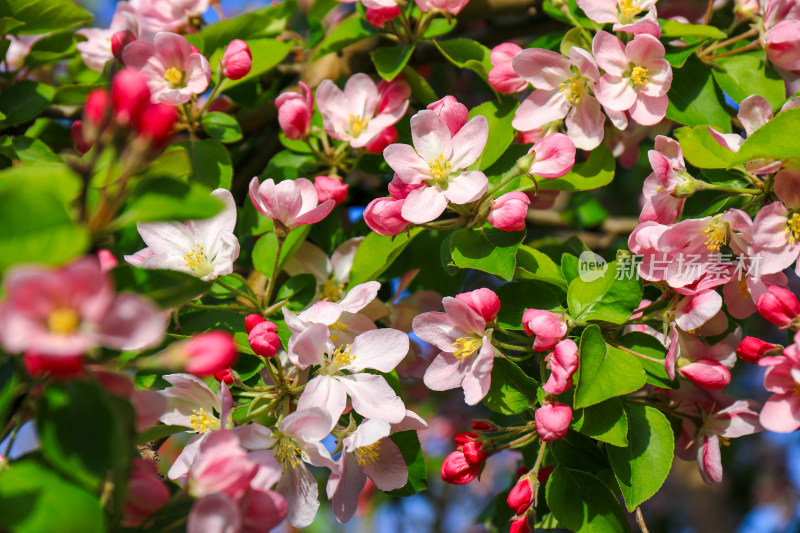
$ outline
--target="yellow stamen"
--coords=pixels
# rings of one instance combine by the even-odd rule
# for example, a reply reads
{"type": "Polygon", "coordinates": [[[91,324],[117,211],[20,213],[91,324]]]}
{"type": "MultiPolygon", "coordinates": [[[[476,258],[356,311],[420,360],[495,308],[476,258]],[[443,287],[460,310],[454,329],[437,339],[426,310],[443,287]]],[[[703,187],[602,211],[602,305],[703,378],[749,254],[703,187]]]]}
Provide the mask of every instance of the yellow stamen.
{"type": "Polygon", "coordinates": [[[359,465],[361,467],[373,465],[379,458],[380,440],[370,445],[359,447],[354,452],[359,465]]]}
{"type": "Polygon", "coordinates": [[[215,419],[207,414],[203,408],[198,409],[200,410],[192,410],[193,414],[189,418],[190,425],[192,429],[199,433],[205,433],[214,429],[218,429],[219,427],[215,419]]]}
{"type": "Polygon", "coordinates": [[[211,262],[204,252],[204,247],[197,242],[188,254],[184,255],[185,265],[191,269],[193,273],[199,277],[205,276],[213,272],[213,266],[211,262]]]}
{"type": "Polygon", "coordinates": [[[619,0],[619,10],[622,17],[626,19],[630,19],[642,12],[642,8],[639,5],[638,0],[619,0]]]}
{"type": "Polygon", "coordinates": [[[440,180],[444,179],[450,174],[451,168],[451,164],[449,160],[446,161],[444,154],[440,154],[433,162],[428,162],[431,174],[435,179],[440,180]]]}
{"type": "Polygon", "coordinates": [[[482,345],[482,341],[480,338],[472,337],[463,337],[456,340],[452,345],[455,349],[453,353],[456,358],[460,360],[470,356],[479,350],[482,345]]]}
{"type": "Polygon", "coordinates": [[[631,75],[631,79],[634,85],[643,85],[647,84],[649,80],[649,76],[648,69],[644,67],[640,66],[635,66],[632,71],[631,75]]]}
{"type": "Polygon", "coordinates": [[[727,229],[724,223],[712,222],[702,233],[708,237],[704,244],[705,244],[709,250],[719,250],[721,246],[727,243],[727,229]]]}
{"type": "Polygon", "coordinates": [[[350,344],[346,344],[335,349],[335,350],[331,356],[331,362],[339,368],[351,364],[354,358],[350,350],[350,344]]]}
{"type": "Polygon", "coordinates": [[[275,456],[283,466],[283,471],[286,471],[287,467],[296,468],[300,463],[302,461],[303,453],[291,438],[283,436],[285,437],[280,438],[276,446],[275,456]]]}
{"type": "Polygon", "coordinates": [[[333,324],[329,326],[330,336],[331,340],[335,343],[337,343],[339,339],[339,333],[348,331],[349,329],[343,322],[338,321],[333,324]]]}
{"type": "Polygon", "coordinates": [[[68,335],[74,333],[77,329],[80,323],[80,317],[75,310],[68,308],[62,308],[54,310],[49,316],[47,324],[50,332],[61,335],[68,335]]]}
{"type": "Polygon", "coordinates": [[[335,279],[329,279],[323,283],[322,288],[322,293],[323,297],[335,302],[340,300],[343,296],[345,291],[345,285],[340,283],[335,279]]]}
{"type": "Polygon", "coordinates": [[[164,79],[168,82],[174,87],[182,86],[184,78],[184,73],[174,67],[170,67],[165,71],[164,75],[164,79]]]}
{"type": "Polygon", "coordinates": [[[719,434],[719,439],[721,444],[724,446],[730,446],[730,439],[731,438],[720,435],[719,434]]]}
{"type": "Polygon", "coordinates": [[[371,118],[368,117],[363,118],[359,116],[351,115],[349,116],[350,126],[350,132],[353,137],[359,137],[366,128],[371,118]]]}
{"type": "Polygon", "coordinates": [[[785,231],[789,235],[788,239],[790,244],[800,240],[800,214],[795,213],[788,217],[787,218],[787,227],[785,231]]]}
{"type": "Polygon", "coordinates": [[[796,383],[793,388],[792,393],[796,395],[799,394],[800,394],[800,383],[796,383]]]}
{"type": "Polygon", "coordinates": [[[569,80],[560,84],[560,92],[566,93],[566,97],[569,102],[576,104],[586,97],[585,87],[585,83],[582,78],[569,77],[569,80]]]}

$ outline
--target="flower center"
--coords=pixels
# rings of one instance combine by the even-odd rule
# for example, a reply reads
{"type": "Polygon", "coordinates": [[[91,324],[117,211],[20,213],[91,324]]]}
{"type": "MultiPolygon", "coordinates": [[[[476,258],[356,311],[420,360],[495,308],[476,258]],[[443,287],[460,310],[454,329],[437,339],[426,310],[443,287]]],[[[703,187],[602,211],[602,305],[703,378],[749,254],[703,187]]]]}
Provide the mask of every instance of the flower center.
{"type": "Polygon", "coordinates": [[[59,308],[52,312],[48,317],[47,324],[50,332],[60,335],[68,335],[74,333],[77,329],[80,323],[80,318],[78,314],[75,310],[68,308],[59,308]]]}
{"type": "Polygon", "coordinates": [[[582,78],[569,77],[569,80],[560,84],[560,92],[564,92],[567,100],[574,104],[576,104],[586,97],[585,87],[585,83],[582,78]]]}
{"type": "Polygon", "coordinates": [[[193,414],[189,418],[190,425],[192,429],[199,433],[204,433],[219,428],[218,421],[211,416],[202,408],[198,410],[192,410],[193,414]]]}
{"type": "Polygon", "coordinates": [[[630,19],[642,12],[642,8],[639,5],[638,0],[619,0],[619,9],[621,16],[627,19],[630,19]]]}
{"type": "Polygon", "coordinates": [[[800,394],[800,383],[796,383],[793,388],[792,393],[796,395],[800,394]]]}
{"type": "Polygon", "coordinates": [[[335,343],[337,343],[339,339],[339,333],[345,332],[350,329],[343,323],[338,321],[329,326],[330,336],[331,340],[335,343]]]}
{"type": "Polygon", "coordinates": [[[335,351],[331,354],[330,358],[332,366],[336,367],[337,369],[351,364],[354,358],[350,350],[350,344],[346,344],[335,349],[335,351]]]}
{"type": "Polygon", "coordinates": [[[380,444],[380,440],[374,443],[369,445],[356,448],[355,453],[354,451],[359,466],[363,467],[374,465],[379,456],[380,444]]]}
{"type": "Polygon", "coordinates": [[[741,277],[743,278],[737,282],[737,287],[742,298],[747,299],[751,297],[747,284],[747,277],[741,277]]]}
{"type": "Polygon", "coordinates": [[[444,154],[440,154],[434,161],[429,163],[430,172],[434,179],[439,180],[443,180],[447,178],[451,171],[452,166],[449,160],[445,160],[444,154]]]}
{"type": "Polygon", "coordinates": [[[171,67],[166,70],[164,74],[164,78],[173,88],[177,88],[183,86],[184,77],[184,73],[174,67],[171,67]]]}
{"type": "Polygon", "coordinates": [[[323,283],[322,290],[322,295],[331,301],[339,301],[344,294],[345,286],[344,284],[340,284],[336,279],[329,279],[323,283]]]}
{"type": "Polygon", "coordinates": [[[789,243],[793,243],[800,240],[800,214],[795,213],[788,217],[787,218],[787,227],[785,231],[789,235],[788,237],[789,243]]]}
{"type": "Polygon", "coordinates": [[[277,459],[283,466],[284,473],[289,466],[293,469],[297,467],[303,459],[303,451],[296,445],[295,440],[285,435],[280,437],[276,445],[275,455],[277,459]]]}
{"type": "Polygon", "coordinates": [[[727,232],[724,223],[712,222],[702,233],[708,238],[704,243],[709,250],[719,250],[721,246],[727,243],[727,232]]]}
{"type": "Polygon", "coordinates": [[[213,265],[204,252],[204,247],[196,242],[195,247],[193,247],[189,253],[184,256],[186,266],[190,268],[194,274],[200,277],[210,274],[213,270],[213,265]]]}
{"type": "Polygon", "coordinates": [[[631,75],[631,79],[635,85],[644,85],[648,83],[649,79],[648,69],[644,67],[640,66],[635,66],[632,71],[631,75]]]}
{"type": "Polygon", "coordinates": [[[475,337],[463,337],[456,340],[451,346],[455,349],[453,353],[455,357],[459,360],[463,359],[472,355],[480,349],[482,345],[482,340],[475,337]]]}
{"type": "Polygon", "coordinates": [[[350,131],[352,136],[356,137],[360,136],[362,132],[366,129],[370,119],[369,117],[363,118],[359,116],[351,115],[349,117],[350,131]]]}

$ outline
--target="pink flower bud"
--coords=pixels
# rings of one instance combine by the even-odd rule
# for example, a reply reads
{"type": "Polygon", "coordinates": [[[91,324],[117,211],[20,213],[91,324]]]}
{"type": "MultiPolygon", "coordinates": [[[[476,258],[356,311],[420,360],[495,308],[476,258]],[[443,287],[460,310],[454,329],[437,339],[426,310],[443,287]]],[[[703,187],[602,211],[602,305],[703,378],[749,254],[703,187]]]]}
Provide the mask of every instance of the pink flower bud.
{"type": "Polygon", "coordinates": [[[750,363],[757,364],[762,357],[773,350],[780,350],[780,347],[762,340],[755,337],[747,336],[741,341],[736,350],[737,355],[742,359],[750,363]]]}
{"type": "Polygon", "coordinates": [[[535,130],[521,131],[517,132],[517,139],[520,144],[533,144],[540,141],[546,137],[548,131],[543,128],[533,129],[535,130]]]}
{"type": "Polygon", "coordinates": [[[514,191],[505,194],[492,201],[492,206],[486,220],[495,228],[505,231],[522,231],[525,227],[525,219],[530,201],[525,193],[518,191],[514,191]]]}
{"type": "Polygon", "coordinates": [[[527,517],[521,517],[511,521],[511,524],[509,528],[509,533],[530,533],[531,529],[528,523],[527,517]]]}
{"type": "Polygon", "coordinates": [[[399,135],[395,127],[393,125],[386,128],[374,139],[368,143],[365,147],[368,152],[377,154],[382,153],[385,148],[391,144],[395,143],[399,139],[399,135]]]}
{"type": "Polygon", "coordinates": [[[533,496],[531,483],[529,478],[525,476],[517,482],[510,492],[507,498],[507,503],[517,516],[523,513],[531,506],[533,500],[533,496]]]}
{"type": "Polygon", "coordinates": [[[564,437],[568,431],[572,416],[572,410],[568,405],[558,402],[547,402],[535,411],[535,427],[543,442],[550,442],[564,437]]]}
{"type": "Polygon", "coordinates": [[[224,76],[232,80],[239,80],[250,72],[252,64],[252,54],[246,42],[240,39],[234,39],[228,45],[224,53],[221,64],[224,76]]]}
{"type": "Polygon", "coordinates": [[[175,123],[178,117],[177,113],[174,107],[166,104],[157,103],[148,105],[143,112],[137,128],[138,132],[138,138],[146,140],[154,148],[160,148],[164,146],[170,138],[173,132],[175,123]]]}
{"type": "Polygon", "coordinates": [[[480,441],[468,441],[462,447],[462,451],[467,461],[472,464],[480,464],[485,461],[489,454],[483,451],[483,443],[480,441]]]}
{"type": "Polygon", "coordinates": [[[107,273],[118,265],[118,261],[111,251],[107,249],[101,249],[97,251],[97,256],[100,264],[100,268],[103,273],[107,273]]]}
{"type": "Polygon", "coordinates": [[[366,13],[365,17],[368,23],[378,28],[384,28],[385,24],[389,22],[400,15],[400,10],[398,6],[392,6],[390,7],[370,8],[366,8],[366,13]]]}
{"type": "Polygon", "coordinates": [[[501,93],[508,94],[518,93],[527,87],[528,83],[515,72],[512,66],[512,59],[523,49],[514,43],[507,42],[499,45],[493,48],[490,54],[490,60],[493,66],[488,75],[488,81],[492,88],[501,93]]]}
{"type": "Polygon", "coordinates": [[[497,425],[491,422],[485,421],[474,421],[471,425],[471,429],[476,431],[493,432],[499,429],[497,425]]]}
{"type": "Polygon", "coordinates": [[[787,289],[774,285],[769,287],[768,291],[757,298],[756,306],[759,314],[773,324],[783,327],[789,326],[794,319],[800,315],[800,303],[795,295],[787,289]]]}
{"type": "Polygon", "coordinates": [[[278,110],[278,120],[281,128],[289,139],[296,140],[308,134],[310,127],[313,114],[313,95],[309,87],[304,82],[299,83],[303,93],[302,95],[294,92],[285,92],[276,97],[275,104],[278,110]]]}
{"type": "Polygon", "coordinates": [[[145,75],[138,71],[128,68],[118,71],[112,81],[111,98],[115,121],[123,126],[136,123],[140,120],[142,114],[150,101],[150,92],[145,75]]]}
{"type": "Polygon", "coordinates": [[[282,345],[277,333],[277,325],[270,321],[265,321],[254,326],[248,334],[248,342],[255,353],[263,357],[272,357],[276,355],[278,350],[282,345]]]}
{"type": "Polygon", "coordinates": [[[467,4],[468,0],[418,0],[416,3],[420,10],[424,13],[431,11],[437,11],[447,12],[453,15],[457,15],[463,8],[467,4]]]}
{"type": "Polygon", "coordinates": [[[122,52],[127,45],[136,40],[135,34],[129,30],[122,30],[113,34],[111,38],[111,45],[112,53],[116,60],[122,63],[122,52]]]}
{"type": "Polygon", "coordinates": [[[84,358],[83,355],[54,355],[42,354],[28,351],[23,354],[23,364],[26,371],[31,377],[40,377],[46,375],[61,380],[68,380],[76,378],[83,375],[84,358]]]}
{"type": "Polygon", "coordinates": [[[472,481],[479,475],[481,464],[474,464],[469,462],[462,451],[456,450],[448,455],[442,463],[441,474],[443,481],[453,484],[463,485],[472,481]]]}
{"type": "Polygon", "coordinates": [[[366,223],[372,230],[381,235],[390,236],[397,235],[403,232],[410,224],[401,216],[401,212],[404,201],[386,197],[376,199],[370,202],[364,212],[364,219],[366,223]]]}
{"type": "Polygon", "coordinates": [[[377,85],[379,100],[378,108],[376,114],[393,114],[400,110],[404,109],[411,94],[410,88],[403,76],[398,76],[390,82],[383,80],[377,85]]]}
{"type": "Polygon", "coordinates": [[[435,112],[447,125],[450,131],[451,135],[455,135],[468,121],[468,109],[464,105],[457,101],[455,97],[448,95],[441,99],[428,105],[427,109],[435,112]]]}
{"type": "Polygon", "coordinates": [[[480,438],[479,434],[472,432],[463,432],[455,435],[454,440],[456,444],[460,449],[465,444],[471,442],[480,438]]]}
{"type": "Polygon", "coordinates": [[[83,112],[83,121],[86,127],[92,129],[92,133],[96,136],[108,120],[111,108],[111,98],[107,90],[103,88],[92,90],[87,97],[83,112]]]}
{"type": "Polygon", "coordinates": [[[416,185],[407,183],[403,181],[395,174],[388,186],[388,190],[393,199],[398,200],[404,200],[410,193],[410,192],[425,185],[421,183],[416,185]]]}
{"type": "Polygon", "coordinates": [[[222,382],[229,384],[233,383],[234,380],[232,372],[232,369],[229,367],[217,371],[214,373],[214,377],[217,381],[222,382]]]}
{"type": "Polygon", "coordinates": [[[314,180],[314,186],[317,192],[319,202],[321,203],[332,198],[337,205],[343,202],[347,197],[349,186],[343,183],[341,178],[337,177],[323,176],[317,176],[314,180]]]}
{"type": "Polygon", "coordinates": [[[786,70],[793,71],[800,70],[800,40],[797,35],[800,35],[800,21],[796,20],[783,20],[769,29],[766,33],[765,38],[765,47],[767,55],[770,61],[776,66],[786,70]]]}
{"type": "Polygon", "coordinates": [[[716,360],[705,358],[701,358],[696,361],[679,368],[679,372],[686,378],[693,383],[699,386],[710,390],[717,391],[724,389],[731,382],[731,375],[730,370],[716,360]]]}
{"type": "Polygon", "coordinates": [[[260,315],[256,314],[251,314],[246,316],[245,320],[245,324],[246,332],[249,334],[255,326],[266,321],[267,320],[260,315]]]}
{"type": "Polygon", "coordinates": [[[496,293],[486,288],[480,288],[473,291],[465,293],[457,294],[455,298],[468,306],[481,316],[486,323],[491,322],[495,318],[501,307],[501,303],[496,293]]]}
{"type": "Polygon", "coordinates": [[[84,138],[83,126],[82,121],[78,120],[73,122],[70,129],[70,134],[77,150],[82,153],[88,152],[92,148],[92,143],[87,142],[84,138]]]}
{"type": "Polygon", "coordinates": [[[190,373],[200,376],[212,375],[219,370],[232,366],[237,356],[236,349],[232,335],[224,331],[216,330],[197,335],[186,343],[182,348],[183,355],[188,358],[184,369],[190,373]]]}
{"type": "Polygon", "coordinates": [[[547,393],[555,395],[561,394],[570,388],[573,383],[572,377],[578,367],[578,348],[574,341],[566,339],[557,344],[550,358],[550,365],[551,373],[546,384],[542,387],[547,393]]]}
{"type": "Polygon", "coordinates": [[[127,489],[122,525],[126,527],[137,527],[141,525],[151,516],[164,506],[170,500],[170,493],[168,489],[158,476],[158,470],[155,463],[138,458],[137,457],[133,462],[131,474],[127,489]]]}
{"type": "Polygon", "coordinates": [[[563,316],[558,314],[547,311],[535,309],[528,309],[523,313],[522,322],[524,328],[527,334],[536,336],[533,345],[533,349],[537,351],[545,351],[551,349],[566,336],[568,329],[563,316]]]}

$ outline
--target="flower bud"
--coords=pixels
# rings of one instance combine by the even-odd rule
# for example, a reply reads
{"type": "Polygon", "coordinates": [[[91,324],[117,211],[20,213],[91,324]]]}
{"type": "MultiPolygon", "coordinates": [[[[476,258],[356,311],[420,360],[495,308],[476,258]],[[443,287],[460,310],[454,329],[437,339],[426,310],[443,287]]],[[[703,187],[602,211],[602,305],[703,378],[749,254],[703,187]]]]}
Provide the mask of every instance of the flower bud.
{"type": "Polygon", "coordinates": [[[366,223],[372,230],[381,235],[388,236],[397,235],[401,233],[409,226],[409,222],[402,218],[401,213],[404,200],[396,200],[392,198],[385,197],[375,199],[369,203],[364,212],[364,219],[366,223]]]}
{"type": "Polygon", "coordinates": [[[404,200],[411,192],[412,191],[425,185],[421,183],[416,185],[407,183],[399,179],[399,177],[395,174],[393,178],[388,185],[388,190],[392,198],[396,200],[404,200]]]}
{"type": "Polygon", "coordinates": [[[493,66],[488,75],[488,80],[491,87],[500,93],[511,94],[519,92],[523,90],[527,87],[528,83],[516,73],[513,68],[512,63],[513,58],[523,49],[514,43],[507,42],[499,45],[493,48],[490,54],[490,60],[493,66]]]}
{"type": "Polygon", "coordinates": [[[266,321],[267,320],[260,315],[256,314],[250,314],[245,317],[245,324],[246,332],[249,334],[255,326],[266,321]]]}
{"type": "Polygon", "coordinates": [[[456,450],[448,455],[442,463],[441,474],[443,481],[453,484],[463,485],[473,481],[478,475],[480,471],[480,464],[474,464],[469,462],[462,451],[456,450]]]}
{"type": "Polygon", "coordinates": [[[462,451],[467,461],[472,464],[480,464],[485,461],[489,454],[483,451],[483,443],[480,441],[468,441],[462,447],[462,451]]]}
{"type": "Polygon", "coordinates": [[[578,348],[574,341],[566,339],[559,342],[555,347],[549,362],[551,373],[543,388],[548,394],[558,395],[567,391],[573,384],[572,376],[576,371],[578,367],[578,348]]]}
{"type": "Polygon", "coordinates": [[[68,355],[70,356],[42,354],[29,351],[24,353],[23,358],[23,365],[27,373],[32,377],[40,377],[46,374],[54,378],[61,380],[68,380],[76,378],[83,374],[84,359],[83,355],[68,355]]]}
{"type": "Polygon", "coordinates": [[[525,219],[530,201],[525,193],[518,191],[514,191],[505,194],[493,200],[490,210],[487,217],[487,221],[495,228],[505,231],[520,231],[525,229],[525,219]]]}
{"type": "Polygon", "coordinates": [[[278,119],[280,127],[288,138],[295,140],[307,135],[310,129],[311,121],[313,114],[313,95],[309,87],[304,82],[299,83],[303,93],[302,95],[294,92],[285,92],[276,97],[275,104],[278,110],[278,119]]]}
{"type": "Polygon", "coordinates": [[[222,382],[229,384],[233,383],[234,380],[232,372],[232,369],[229,367],[214,372],[214,377],[217,381],[222,382]]]}
{"type": "Polygon", "coordinates": [[[530,533],[531,529],[528,523],[527,517],[522,517],[511,521],[509,529],[509,533],[530,533]]]}
{"type": "Polygon", "coordinates": [[[221,64],[224,76],[232,80],[239,80],[250,72],[252,64],[252,54],[246,42],[240,39],[234,39],[228,45],[224,53],[221,64]]]}
{"type": "Polygon", "coordinates": [[[522,322],[525,332],[529,335],[536,335],[532,349],[538,351],[545,351],[551,349],[567,335],[568,328],[563,316],[547,311],[535,309],[528,309],[523,313],[522,322]]]}
{"type": "Polygon", "coordinates": [[[147,79],[144,74],[129,68],[118,71],[112,80],[111,97],[114,119],[117,123],[124,126],[136,123],[142,118],[141,116],[150,101],[150,91],[147,84],[147,79]]]}
{"type": "Polygon", "coordinates": [[[93,90],[88,95],[84,106],[83,117],[84,128],[91,129],[85,133],[91,133],[91,140],[93,141],[108,120],[111,108],[111,98],[107,90],[102,88],[93,90]]]}
{"type": "Polygon", "coordinates": [[[755,337],[746,336],[739,344],[736,350],[737,355],[742,359],[749,363],[758,364],[758,361],[765,355],[773,351],[780,351],[781,347],[762,340],[755,337]]]}
{"type": "Polygon", "coordinates": [[[116,60],[121,63],[123,62],[122,53],[125,47],[132,42],[136,40],[135,34],[129,30],[122,30],[113,34],[111,38],[111,45],[112,53],[116,60]]]}
{"type": "Polygon", "coordinates": [[[377,86],[379,101],[376,113],[381,114],[387,113],[392,114],[405,108],[410,97],[411,93],[410,87],[403,76],[398,76],[389,82],[382,80],[377,86]]]}
{"type": "Polygon", "coordinates": [[[564,437],[568,431],[572,416],[572,409],[567,405],[556,401],[546,403],[536,410],[535,415],[535,427],[543,442],[550,442],[564,437]]]}
{"type": "Polygon", "coordinates": [[[779,22],[767,30],[764,39],[765,50],[768,58],[775,66],[790,71],[795,71],[800,70],[800,39],[797,38],[800,33],[800,21],[791,19],[787,19],[779,22]]]}
{"type": "Polygon", "coordinates": [[[197,335],[186,343],[182,348],[183,355],[188,358],[185,365],[185,371],[200,376],[212,375],[219,370],[230,367],[235,362],[237,354],[236,349],[232,335],[224,331],[216,330],[197,335]]]}
{"type": "Polygon", "coordinates": [[[392,6],[390,7],[370,8],[366,8],[366,12],[365,17],[368,23],[378,28],[384,28],[385,24],[391,21],[400,15],[400,10],[398,6],[392,6]]]}
{"type": "Polygon", "coordinates": [[[441,99],[428,105],[427,109],[435,112],[439,118],[443,120],[450,130],[451,135],[455,135],[467,122],[469,113],[467,108],[452,96],[448,95],[441,99]]]}
{"type": "Polygon", "coordinates": [[[118,261],[111,251],[107,249],[101,249],[97,251],[97,255],[101,270],[103,273],[107,273],[118,265],[118,261]]]}
{"type": "Polygon", "coordinates": [[[507,498],[507,503],[517,516],[523,513],[531,506],[533,500],[533,496],[531,483],[529,478],[526,476],[520,479],[510,492],[507,498]]]}
{"type": "Polygon", "coordinates": [[[276,355],[281,346],[281,342],[277,332],[277,325],[270,321],[265,321],[254,326],[248,334],[248,342],[255,353],[263,357],[272,357],[276,355]]]}
{"type": "Polygon", "coordinates": [[[70,130],[70,134],[75,146],[76,150],[83,154],[91,150],[92,144],[87,142],[84,138],[83,126],[82,121],[76,119],[71,126],[70,130]]]}
{"type": "Polygon", "coordinates": [[[696,361],[682,366],[682,362],[688,360],[682,359],[678,361],[679,371],[686,379],[699,386],[710,390],[717,391],[724,389],[731,382],[731,375],[730,370],[716,360],[705,358],[700,358],[696,361]]]}
{"type": "Polygon", "coordinates": [[[769,287],[768,291],[757,298],[756,306],[759,314],[773,324],[783,327],[788,327],[800,314],[800,303],[795,295],[787,289],[774,285],[769,287]]]}
{"type": "Polygon", "coordinates": [[[480,438],[479,434],[472,432],[463,432],[455,435],[454,440],[457,446],[460,448],[466,443],[471,442],[480,438]]]}
{"type": "Polygon", "coordinates": [[[400,138],[396,129],[393,125],[387,127],[376,137],[365,146],[366,150],[370,153],[380,154],[388,146],[396,142],[400,138]]]}
{"type": "Polygon", "coordinates": [[[317,192],[319,202],[322,203],[330,199],[334,200],[336,205],[342,203],[347,197],[349,186],[343,183],[341,177],[317,176],[314,180],[314,187],[317,192]]]}
{"type": "Polygon", "coordinates": [[[148,105],[143,112],[141,116],[141,120],[138,125],[138,138],[146,140],[152,148],[160,148],[164,146],[170,138],[173,132],[175,123],[178,117],[175,108],[165,104],[158,103],[148,105]]]}
{"type": "Polygon", "coordinates": [[[170,500],[170,493],[168,489],[158,476],[158,471],[155,463],[137,458],[133,462],[131,475],[129,480],[124,508],[123,526],[135,528],[141,525],[151,516],[164,506],[170,500]]]}
{"type": "Polygon", "coordinates": [[[494,292],[486,288],[480,288],[473,291],[465,293],[457,294],[455,298],[468,306],[482,317],[486,323],[493,321],[500,309],[501,305],[499,298],[494,292]]]}
{"type": "Polygon", "coordinates": [[[477,420],[479,421],[474,421],[471,425],[471,429],[476,431],[493,432],[499,429],[497,425],[489,421],[481,420],[477,420]]]}

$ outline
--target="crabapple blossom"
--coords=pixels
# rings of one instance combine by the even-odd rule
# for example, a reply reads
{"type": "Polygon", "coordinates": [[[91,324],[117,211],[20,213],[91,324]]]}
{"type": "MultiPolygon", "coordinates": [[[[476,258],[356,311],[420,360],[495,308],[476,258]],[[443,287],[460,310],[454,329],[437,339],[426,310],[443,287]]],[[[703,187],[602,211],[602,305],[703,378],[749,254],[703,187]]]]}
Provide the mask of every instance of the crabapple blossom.
{"type": "Polygon", "coordinates": [[[568,431],[572,416],[572,410],[568,405],[555,401],[547,401],[535,411],[535,424],[536,430],[539,434],[542,442],[548,442],[560,439],[564,437],[568,431]]]}
{"type": "Polygon", "coordinates": [[[501,307],[501,303],[496,293],[490,289],[484,288],[480,288],[470,292],[457,294],[455,298],[468,306],[482,317],[486,323],[494,321],[501,307]]]}
{"type": "Polygon", "coordinates": [[[285,263],[284,270],[293,276],[305,273],[310,273],[316,278],[317,284],[316,298],[337,302],[345,296],[345,290],[350,278],[350,273],[356,253],[364,237],[355,237],[346,241],[336,248],[330,258],[317,246],[309,242],[304,242],[294,256],[285,263]]]}
{"type": "Polygon", "coordinates": [[[258,178],[254,177],[250,183],[249,190],[250,198],[257,211],[271,219],[276,225],[276,232],[279,228],[284,234],[299,226],[316,223],[326,217],[334,207],[335,201],[331,199],[319,203],[317,192],[312,182],[304,178],[282,181],[277,184],[270,178],[259,184],[258,178]]]}
{"type": "Polygon", "coordinates": [[[548,365],[551,371],[551,373],[547,381],[543,386],[544,391],[550,394],[557,395],[562,393],[569,389],[573,383],[572,377],[578,367],[578,348],[574,341],[570,339],[566,339],[559,342],[554,348],[553,352],[548,356],[549,360],[548,365]]]}
{"type": "Polygon", "coordinates": [[[506,231],[522,231],[525,227],[525,219],[530,201],[526,194],[519,191],[512,191],[501,196],[493,200],[487,218],[487,222],[496,228],[506,231]]]}
{"type": "Polygon", "coordinates": [[[525,331],[529,336],[535,335],[533,349],[537,351],[545,351],[552,348],[567,335],[568,328],[565,316],[544,310],[532,309],[528,309],[523,313],[522,322],[525,331]]]}
{"type": "Polygon", "coordinates": [[[237,353],[233,338],[230,333],[220,330],[213,330],[195,336],[177,349],[173,343],[169,350],[178,349],[186,361],[184,367],[186,371],[194,375],[203,376],[211,375],[220,370],[229,367],[236,361],[237,353]]]}
{"type": "Polygon", "coordinates": [[[111,98],[114,121],[122,126],[137,125],[143,112],[148,106],[151,96],[151,92],[148,86],[148,79],[146,75],[132,68],[125,68],[116,73],[112,81],[111,90],[111,98]]]}
{"type": "Polygon", "coordinates": [[[275,104],[278,110],[278,119],[280,127],[288,138],[294,140],[299,139],[309,133],[313,114],[314,98],[312,91],[302,80],[299,84],[303,95],[290,91],[281,93],[275,101],[275,104]]]}
{"type": "Polygon", "coordinates": [[[364,213],[364,219],[369,228],[380,235],[389,236],[398,235],[407,229],[411,223],[402,217],[402,212],[405,199],[395,199],[391,197],[386,197],[373,200],[369,203],[364,213]]]}
{"type": "Polygon", "coordinates": [[[508,94],[512,94],[520,92],[525,89],[527,85],[527,81],[520,77],[514,70],[512,65],[512,61],[515,56],[522,51],[522,48],[513,43],[507,42],[496,46],[492,50],[490,54],[490,60],[493,66],[488,75],[488,80],[493,89],[501,93],[508,94]]]}
{"type": "Polygon", "coordinates": [[[449,13],[456,16],[462,10],[469,0],[418,0],[418,8],[424,13],[439,11],[449,13]]]}
{"type": "Polygon", "coordinates": [[[366,8],[365,18],[371,25],[380,28],[384,28],[385,24],[393,20],[400,15],[400,8],[396,5],[388,7],[366,8]]]}
{"type": "Polygon", "coordinates": [[[765,403],[761,411],[759,419],[762,426],[767,430],[786,433],[800,429],[800,354],[797,343],[800,342],[800,334],[795,334],[794,343],[784,349],[781,355],[773,356],[764,356],[757,362],[761,366],[766,367],[766,372],[764,376],[764,388],[773,394],[765,403]]]}
{"type": "Polygon", "coordinates": [[[228,78],[232,80],[238,80],[245,76],[250,72],[252,64],[252,54],[247,43],[240,39],[234,39],[228,45],[224,53],[221,63],[223,74],[228,78]]]}
{"type": "Polygon", "coordinates": [[[115,57],[112,46],[114,36],[119,33],[134,36],[132,30],[136,29],[136,20],[132,13],[122,10],[117,10],[112,17],[109,28],[84,28],[75,33],[86,37],[85,41],[76,43],[76,47],[86,65],[97,72],[102,72],[107,62],[115,57]]]}
{"type": "Polygon", "coordinates": [[[534,155],[528,171],[529,174],[545,178],[556,178],[561,177],[568,173],[574,165],[576,152],[575,146],[568,136],[561,133],[555,132],[534,143],[528,153],[534,155]]]}
{"type": "Polygon", "coordinates": [[[466,106],[459,102],[452,95],[448,95],[443,98],[428,105],[427,109],[435,112],[438,117],[447,125],[451,135],[455,135],[469,120],[469,112],[466,106]]]}
{"type": "Polygon", "coordinates": [[[773,324],[782,327],[792,327],[800,315],[800,303],[795,295],[790,291],[785,288],[777,286],[770,286],[766,292],[758,297],[756,304],[759,314],[773,324]]]}
{"type": "Polygon", "coordinates": [[[657,0],[577,0],[577,4],[591,20],[600,24],[613,23],[613,30],[637,34],[648,34],[658,38],[662,34],[658,23],[655,5],[657,0]]]}
{"type": "Polygon", "coordinates": [[[529,476],[523,476],[515,485],[509,493],[506,501],[508,505],[516,515],[521,515],[532,505],[533,501],[532,485],[529,476]]]}
{"type": "Polygon", "coordinates": [[[23,365],[28,375],[32,377],[41,377],[47,375],[55,379],[64,380],[69,380],[77,378],[84,374],[84,357],[81,353],[76,355],[64,354],[55,355],[43,354],[28,350],[23,355],[23,365]]]}
{"type": "Polygon", "coordinates": [[[248,333],[248,343],[256,354],[265,357],[274,357],[280,348],[281,342],[277,334],[278,326],[273,322],[264,320],[252,327],[248,333]]]}
{"type": "Polygon", "coordinates": [[[655,149],[648,152],[648,156],[653,172],[644,180],[643,191],[644,202],[638,222],[654,221],[660,224],[670,224],[676,222],[680,215],[686,200],[686,196],[692,193],[695,188],[695,180],[687,173],[681,148],[678,142],[668,137],[659,135],[655,140],[655,149]]]}

